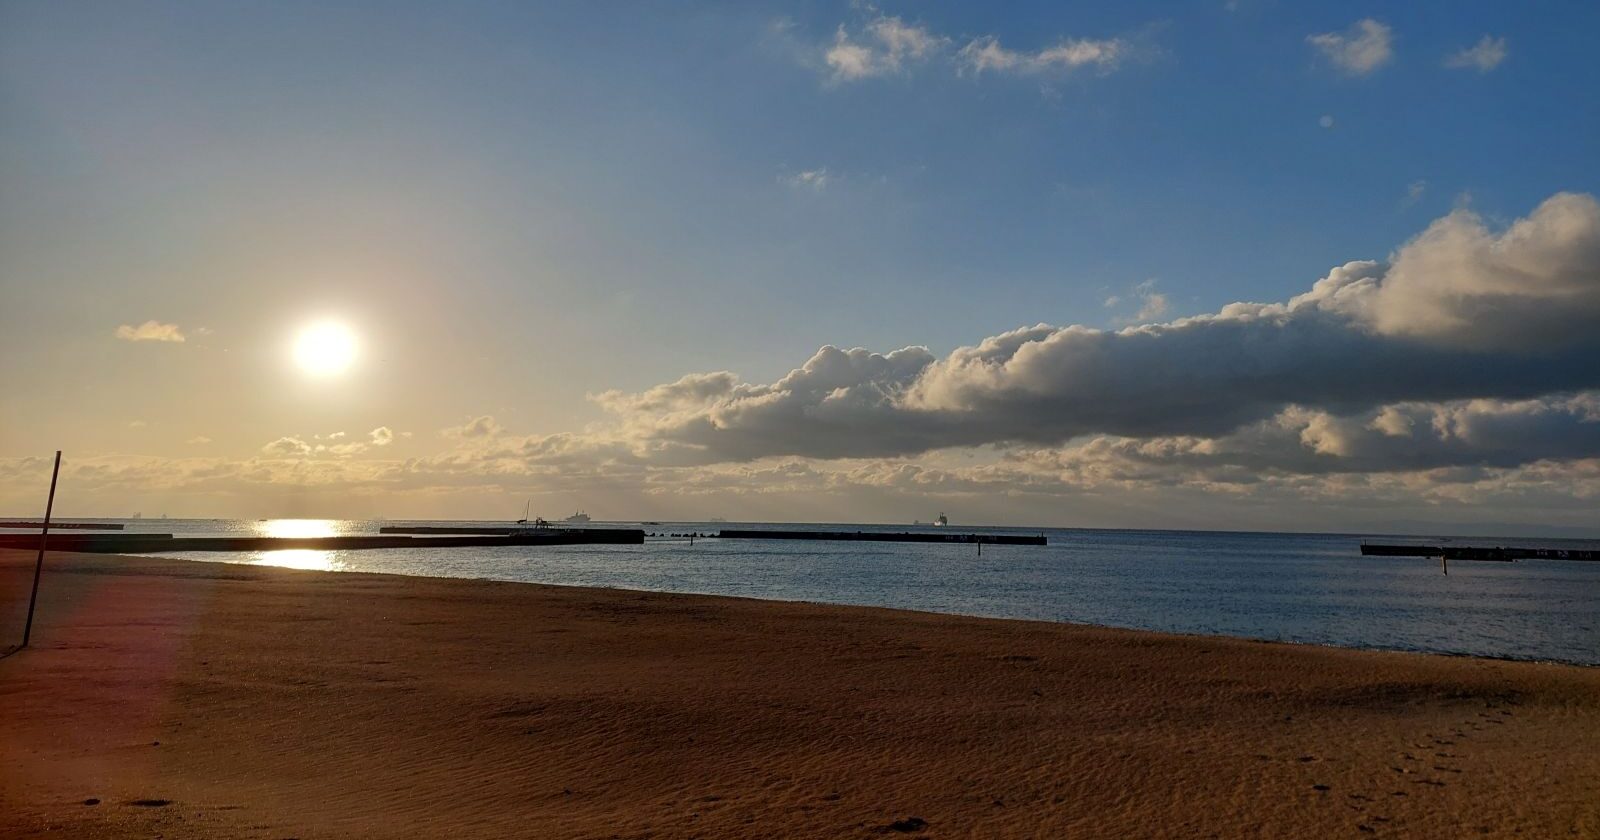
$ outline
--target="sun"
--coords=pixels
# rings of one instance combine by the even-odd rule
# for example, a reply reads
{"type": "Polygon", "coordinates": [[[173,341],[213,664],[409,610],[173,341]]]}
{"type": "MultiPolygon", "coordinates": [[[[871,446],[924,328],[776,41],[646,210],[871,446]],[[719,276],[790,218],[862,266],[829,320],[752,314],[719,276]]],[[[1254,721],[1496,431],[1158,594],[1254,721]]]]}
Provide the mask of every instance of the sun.
{"type": "Polygon", "coordinates": [[[328,321],[307,326],[298,333],[293,344],[293,358],[304,373],[317,377],[329,377],[343,373],[351,367],[357,355],[358,343],[354,332],[342,323],[328,321]]]}

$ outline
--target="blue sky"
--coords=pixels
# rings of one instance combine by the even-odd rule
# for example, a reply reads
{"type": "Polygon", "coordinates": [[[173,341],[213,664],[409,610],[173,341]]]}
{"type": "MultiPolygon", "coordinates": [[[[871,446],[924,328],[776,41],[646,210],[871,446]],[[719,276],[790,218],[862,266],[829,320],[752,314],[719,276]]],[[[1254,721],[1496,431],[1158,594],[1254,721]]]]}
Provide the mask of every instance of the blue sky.
{"type": "MultiPolygon", "coordinates": [[[[487,414],[521,435],[577,433],[610,416],[587,395],[614,389],[633,394],[690,373],[731,370],[750,383],[774,383],[826,344],[882,352],[919,344],[936,356],[1036,322],[1112,329],[1214,312],[1233,301],[1285,302],[1347,260],[1383,260],[1434,221],[1464,207],[1502,228],[1558,192],[1596,193],[1600,74],[1591,49],[1600,9],[1582,3],[1280,3],[903,3],[562,4],[0,3],[0,289],[8,299],[0,380],[50,397],[0,414],[0,456],[24,457],[56,437],[101,456],[195,457],[189,439],[211,438],[214,457],[255,458],[264,442],[386,425],[437,441],[436,430],[487,414]],[[281,366],[283,335],[325,313],[355,324],[368,352],[363,371],[336,394],[307,387],[281,366]],[[182,355],[107,339],[115,327],[151,319],[189,330],[182,355]],[[861,74],[844,74],[829,53],[845,44],[880,62],[861,74]],[[209,382],[223,405],[170,405],[209,382]],[[1012,65],[976,65],[971,47],[993,43],[1012,65]],[[890,56],[889,25],[923,50],[890,56]],[[1057,62],[1036,57],[1062,44],[1090,50],[1057,62]],[[1334,43],[1367,50],[1344,64],[1334,43]]],[[[980,460],[1003,458],[1010,441],[982,440],[980,460]]]]}

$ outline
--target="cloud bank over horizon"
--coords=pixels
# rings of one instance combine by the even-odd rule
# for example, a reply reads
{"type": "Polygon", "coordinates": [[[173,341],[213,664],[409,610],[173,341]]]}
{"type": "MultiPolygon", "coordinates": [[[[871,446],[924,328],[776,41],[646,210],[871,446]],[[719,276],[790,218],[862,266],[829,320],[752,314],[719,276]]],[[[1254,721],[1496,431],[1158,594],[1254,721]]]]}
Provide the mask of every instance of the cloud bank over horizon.
{"type": "MultiPolygon", "coordinates": [[[[1139,439],[1179,436],[1213,438],[1295,411],[1347,418],[1377,411],[1441,410],[1463,401],[1567,400],[1600,384],[1600,204],[1591,196],[1565,193],[1548,198],[1526,217],[1497,232],[1471,210],[1459,209],[1438,220],[1383,261],[1354,261],[1334,268],[1304,293],[1282,303],[1233,303],[1213,313],[1115,330],[1041,324],[998,334],[939,358],[923,346],[883,353],[827,346],[775,383],[746,383],[730,371],[696,373],[635,393],[609,391],[592,396],[613,418],[609,441],[631,444],[638,457],[668,463],[742,462],[778,456],[825,459],[905,457],[953,447],[1053,446],[1094,434],[1139,439]]],[[[1593,423],[1592,413],[1568,412],[1576,422],[1593,423]]]]}
{"type": "MultiPolygon", "coordinates": [[[[801,365],[771,383],[751,383],[728,371],[697,372],[640,391],[592,393],[605,418],[578,432],[517,435],[488,413],[438,432],[446,451],[422,453],[385,425],[358,439],[282,436],[243,459],[102,457],[71,464],[73,480],[90,489],[152,487],[176,493],[241,494],[292,485],[314,499],[409,494],[431,504],[466,493],[612,494],[636,500],[803,498],[998,499],[1086,505],[1133,498],[1153,507],[1178,496],[1199,513],[1210,497],[1287,509],[1333,502],[1374,512],[1486,505],[1565,522],[1587,521],[1600,494],[1600,203],[1590,194],[1558,193],[1509,225],[1495,226],[1465,207],[1439,218],[1383,259],[1344,262],[1285,302],[1236,302],[1209,313],[1115,329],[1040,324],[1004,332],[940,356],[919,345],[886,352],[824,346],[801,365]]],[[[0,462],[0,478],[40,466],[27,458],[0,462]]]]}

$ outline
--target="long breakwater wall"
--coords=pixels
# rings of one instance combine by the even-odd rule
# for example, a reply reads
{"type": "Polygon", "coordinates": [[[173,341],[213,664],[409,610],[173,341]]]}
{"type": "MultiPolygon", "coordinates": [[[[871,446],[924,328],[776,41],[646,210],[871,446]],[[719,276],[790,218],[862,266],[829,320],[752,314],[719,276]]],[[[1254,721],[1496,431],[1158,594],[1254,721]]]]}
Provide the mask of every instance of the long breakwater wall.
{"type": "MultiPolygon", "coordinates": [[[[175,537],[170,534],[50,534],[45,548],[52,551],[135,554],[194,551],[227,552],[303,549],[318,550],[370,550],[374,549],[493,547],[589,544],[644,544],[644,531],[635,529],[587,529],[504,535],[457,535],[433,537],[382,535],[308,537],[175,537]]],[[[0,548],[37,549],[41,538],[37,535],[0,535],[0,548]]]]}
{"type": "Polygon", "coordinates": [[[1047,538],[1042,535],[1003,535],[968,533],[857,532],[798,530],[722,530],[716,535],[720,538],[732,539],[821,540],[887,542],[903,542],[1047,546],[1047,538]]]}
{"type": "Polygon", "coordinates": [[[1578,549],[1460,546],[1402,545],[1363,543],[1360,547],[1362,556],[1388,556],[1441,557],[1447,560],[1467,560],[1508,562],[1523,559],[1544,559],[1590,561],[1600,561],[1600,549],[1578,549]]]}

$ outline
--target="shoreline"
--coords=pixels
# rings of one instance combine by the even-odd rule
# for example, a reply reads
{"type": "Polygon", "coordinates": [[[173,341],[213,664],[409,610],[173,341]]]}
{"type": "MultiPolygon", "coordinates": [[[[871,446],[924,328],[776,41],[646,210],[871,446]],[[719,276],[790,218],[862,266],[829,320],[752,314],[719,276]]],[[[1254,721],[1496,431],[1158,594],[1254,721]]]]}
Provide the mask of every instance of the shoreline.
{"type": "MultiPolygon", "coordinates": [[[[1600,670],[1600,661],[1591,662],[1530,656],[1496,655],[1459,651],[1375,645],[1354,645],[1219,633],[1173,631],[1128,625],[935,610],[854,602],[773,598],[695,591],[568,584],[497,577],[469,577],[336,569],[309,569],[252,562],[158,554],[110,554],[105,556],[131,560],[142,559],[305,571],[327,574],[388,576],[429,580],[475,581],[623,593],[644,593],[733,599],[747,601],[783,604],[827,606],[941,616],[1113,630],[1206,640],[1221,639],[1299,647],[1405,654],[1519,663],[1546,664],[1600,670]]],[[[1560,560],[1526,560],[1521,562],[1568,563],[1560,560]]],[[[50,551],[51,555],[73,553],[50,551]]]]}
{"type": "MultiPolygon", "coordinates": [[[[33,648],[0,660],[0,742],[19,758],[0,770],[0,826],[8,836],[167,837],[816,836],[1321,836],[1600,833],[1600,671],[1588,666],[1314,645],[833,604],[362,572],[314,572],[236,563],[50,554],[33,648]]],[[[0,607],[15,612],[19,584],[31,574],[32,554],[0,551],[0,607]]]]}
{"type": "MultiPolygon", "coordinates": [[[[1562,542],[1600,542],[1600,531],[1585,531],[1581,535],[1566,533],[1554,535],[1530,531],[1522,533],[1478,532],[1463,533],[1440,529],[1405,531],[1370,530],[1366,531],[1314,531],[1224,528],[1151,528],[1059,525],[1021,525],[961,523],[949,527],[1022,532],[1077,531],[1100,533],[1145,533],[1174,534],[1349,537],[1357,540],[1390,537],[1413,539],[1445,538],[1454,539],[1513,539],[1562,542]]],[[[916,523],[880,522],[751,521],[704,520],[661,520],[655,524],[663,527],[680,525],[833,526],[884,528],[914,527],[916,523]]],[[[272,521],[235,517],[177,517],[169,519],[102,517],[59,517],[58,522],[69,523],[101,521],[123,523],[272,521]]],[[[504,520],[448,519],[407,519],[336,517],[331,521],[406,523],[404,522],[477,524],[500,523],[504,520]]],[[[588,523],[596,526],[645,525],[646,520],[600,520],[588,523]]],[[[12,519],[24,520],[29,517],[23,516],[12,519]]]]}

